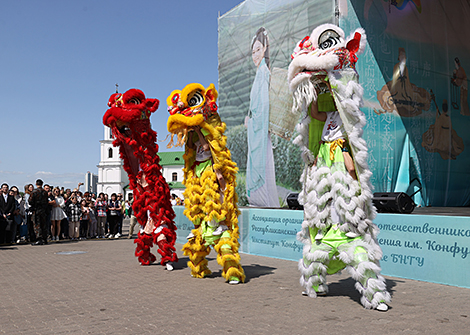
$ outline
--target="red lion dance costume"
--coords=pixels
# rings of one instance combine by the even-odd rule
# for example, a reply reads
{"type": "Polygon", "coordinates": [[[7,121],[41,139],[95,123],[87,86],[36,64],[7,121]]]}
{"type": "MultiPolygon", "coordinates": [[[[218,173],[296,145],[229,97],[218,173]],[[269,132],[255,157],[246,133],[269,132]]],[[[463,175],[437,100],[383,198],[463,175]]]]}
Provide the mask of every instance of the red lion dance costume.
{"type": "Polygon", "coordinates": [[[144,93],[137,89],[131,89],[124,93],[116,93],[110,96],[108,104],[109,108],[103,118],[104,125],[110,127],[115,138],[112,145],[119,147],[120,155],[124,163],[124,168],[128,174],[130,185],[134,195],[133,210],[136,217],[142,228],[135,241],[137,245],[135,254],[142,265],[148,265],[155,261],[156,257],[149,251],[154,243],[158,245],[161,258],[161,264],[166,266],[167,270],[173,270],[172,263],[178,260],[174,246],[176,239],[176,227],[174,223],[175,214],[170,202],[170,196],[169,187],[161,173],[162,168],[159,164],[158,147],[156,143],[156,132],[151,127],[149,118],[151,114],[156,111],[159,105],[159,100],[146,98],[144,93]]]}

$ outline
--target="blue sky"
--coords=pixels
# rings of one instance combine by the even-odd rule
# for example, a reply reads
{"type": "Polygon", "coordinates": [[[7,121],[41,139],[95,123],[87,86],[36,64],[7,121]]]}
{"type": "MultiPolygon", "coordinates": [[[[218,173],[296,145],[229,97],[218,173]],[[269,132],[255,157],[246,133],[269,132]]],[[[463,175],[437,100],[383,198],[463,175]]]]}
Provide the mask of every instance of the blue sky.
{"type": "MultiPolygon", "coordinates": [[[[100,141],[103,137],[102,117],[107,108],[107,102],[118,82],[120,93],[133,87],[142,89],[147,96],[160,99],[160,108],[151,117],[152,126],[157,132],[160,142],[166,138],[166,97],[175,89],[179,89],[192,82],[199,82],[206,86],[218,81],[217,40],[218,17],[238,5],[242,0],[127,1],[119,0],[110,1],[17,0],[2,2],[0,16],[0,119],[2,144],[0,151],[0,182],[18,186],[22,190],[24,185],[41,178],[47,183],[66,187],[76,187],[77,183],[84,181],[84,174],[88,171],[96,173],[100,157],[100,141]]],[[[165,141],[159,143],[161,151],[167,151],[165,141]]]]}

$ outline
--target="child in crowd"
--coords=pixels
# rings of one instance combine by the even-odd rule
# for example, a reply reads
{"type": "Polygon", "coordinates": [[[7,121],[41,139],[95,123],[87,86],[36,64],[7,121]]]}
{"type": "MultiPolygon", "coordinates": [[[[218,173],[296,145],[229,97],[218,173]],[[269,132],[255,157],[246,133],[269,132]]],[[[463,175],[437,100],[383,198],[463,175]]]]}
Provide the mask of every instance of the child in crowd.
{"type": "Polygon", "coordinates": [[[98,238],[104,238],[106,232],[106,228],[107,214],[106,215],[107,209],[107,202],[105,199],[105,195],[104,193],[100,193],[95,203],[95,206],[97,218],[97,232],[98,238]]]}
{"type": "Polygon", "coordinates": [[[108,238],[119,238],[119,234],[117,237],[119,226],[118,228],[119,220],[119,212],[120,214],[122,208],[121,205],[120,201],[117,200],[117,196],[115,192],[111,195],[111,199],[108,204],[109,215],[108,219],[109,225],[109,234],[108,238]]]}
{"type": "Polygon", "coordinates": [[[71,198],[71,202],[68,206],[69,220],[69,236],[71,240],[76,240],[79,238],[80,218],[82,213],[81,212],[81,207],[78,203],[78,201],[76,195],[72,195],[71,198]]]}
{"type": "Polygon", "coordinates": [[[90,220],[89,222],[88,237],[93,238],[97,237],[97,222],[95,205],[94,204],[92,200],[90,203],[89,201],[89,216],[90,220]]]}
{"type": "Polygon", "coordinates": [[[90,220],[88,203],[85,199],[81,199],[81,208],[80,227],[80,239],[86,239],[88,230],[89,220],[90,220]]]}

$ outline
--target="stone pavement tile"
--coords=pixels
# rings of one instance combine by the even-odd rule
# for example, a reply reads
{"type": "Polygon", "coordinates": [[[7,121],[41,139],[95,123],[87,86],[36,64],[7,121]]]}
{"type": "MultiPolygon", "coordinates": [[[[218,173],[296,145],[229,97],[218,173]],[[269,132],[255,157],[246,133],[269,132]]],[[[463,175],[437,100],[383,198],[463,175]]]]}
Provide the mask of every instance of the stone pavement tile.
{"type": "Polygon", "coordinates": [[[0,248],[0,333],[9,334],[199,334],[203,333],[230,334],[295,334],[318,333],[351,334],[430,334],[467,333],[470,328],[470,312],[467,306],[470,296],[470,290],[461,288],[390,277],[385,277],[393,300],[388,313],[366,310],[359,303],[360,296],[354,288],[354,281],[345,274],[328,277],[330,292],[327,296],[314,299],[302,296],[296,262],[242,254],[241,258],[247,277],[247,283],[232,287],[224,282],[213,251],[209,256],[209,266],[214,273],[206,279],[192,278],[186,264],[188,258],[181,255],[174,271],[168,272],[159,264],[144,267],[139,265],[134,254],[133,240],[122,239],[117,240],[89,240],[72,243],[62,242],[40,247],[27,245],[0,248]],[[86,252],[66,255],[57,252],[86,252]]]}

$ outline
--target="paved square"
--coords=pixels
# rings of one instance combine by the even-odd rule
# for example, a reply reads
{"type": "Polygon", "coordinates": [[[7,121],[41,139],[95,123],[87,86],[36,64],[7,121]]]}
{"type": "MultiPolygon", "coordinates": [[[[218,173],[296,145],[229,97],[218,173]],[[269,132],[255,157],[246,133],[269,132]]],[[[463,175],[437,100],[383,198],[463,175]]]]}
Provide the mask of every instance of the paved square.
{"type": "Polygon", "coordinates": [[[167,272],[161,265],[140,266],[135,256],[133,240],[119,240],[94,240],[52,243],[46,246],[17,245],[0,247],[0,333],[9,334],[466,334],[470,332],[470,289],[461,288],[390,277],[386,277],[388,287],[392,295],[391,309],[387,313],[365,310],[359,302],[360,296],[354,288],[354,281],[346,274],[329,276],[329,295],[315,299],[302,296],[296,262],[241,254],[248,281],[235,287],[225,283],[213,251],[209,256],[209,266],[214,273],[211,277],[203,279],[192,278],[186,265],[187,257],[182,257],[181,245],[177,245],[180,259],[173,272],[167,272]]]}

